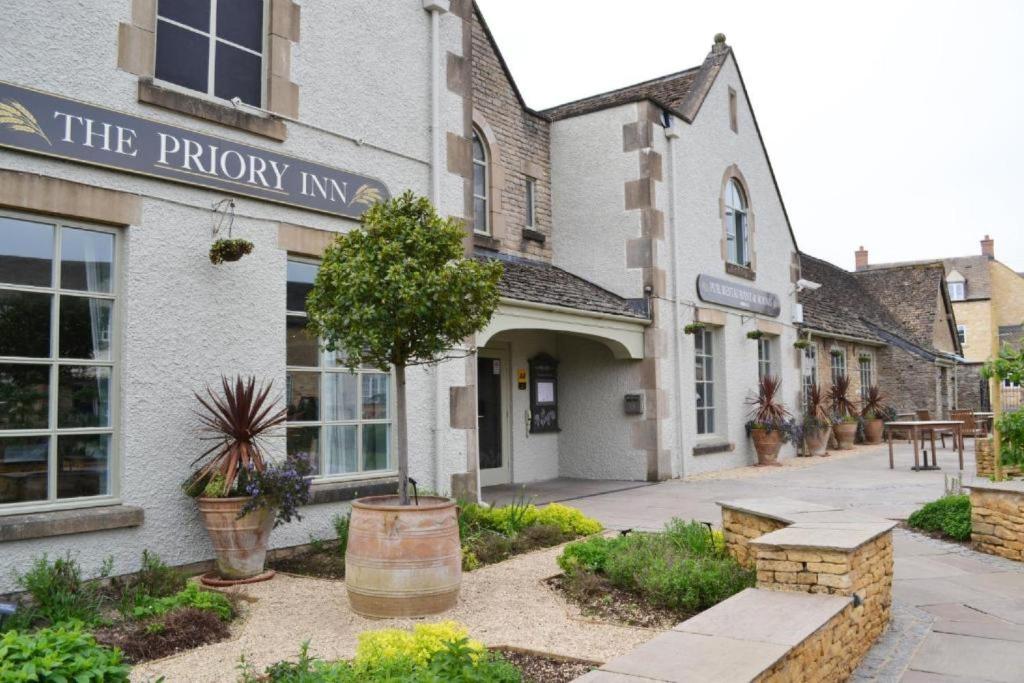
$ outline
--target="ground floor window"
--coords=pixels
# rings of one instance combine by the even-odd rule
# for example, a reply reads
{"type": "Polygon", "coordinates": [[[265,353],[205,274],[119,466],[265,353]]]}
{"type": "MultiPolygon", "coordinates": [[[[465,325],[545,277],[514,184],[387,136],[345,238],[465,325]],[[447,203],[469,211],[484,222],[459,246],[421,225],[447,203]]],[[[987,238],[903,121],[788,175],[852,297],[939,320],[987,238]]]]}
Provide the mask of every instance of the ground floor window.
{"type": "Polygon", "coordinates": [[[873,371],[873,359],[868,354],[860,357],[859,361],[860,381],[860,396],[862,400],[866,399],[869,389],[875,383],[873,371]]]}
{"type": "Polygon", "coordinates": [[[114,495],[114,429],[116,296],[115,277],[116,233],[111,230],[36,217],[0,214],[0,507],[15,504],[34,506],[114,495]]]}
{"type": "Polygon", "coordinates": [[[834,385],[840,377],[845,377],[847,372],[846,365],[846,355],[844,350],[839,348],[832,348],[830,352],[830,360],[831,380],[834,385]]]}
{"type": "Polygon", "coordinates": [[[286,361],[287,368],[286,397],[288,411],[287,434],[287,450],[290,455],[300,455],[310,460],[315,475],[322,477],[340,477],[392,470],[392,400],[391,375],[365,366],[352,373],[347,369],[340,354],[322,351],[317,340],[306,332],[305,300],[312,286],[318,267],[314,262],[289,260],[287,290],[286,361]]]}
{"type": "Polygon", "coordinates": [[[808,401],[813,387],[818,384],[817,351],[817,345],[812,343],[804,349],[802,373],[803,381],[803,393],[805,402],[808,401]]]}
{"type": "Polygon", "coordinates": [[[772,364],[772,341],[770,337],[762,337],[757,339],[758,351],[758,376],[759,380],[767,376],[771,376],[774,374],[772,364]]]}
{"type": "Polygon", "coordinates": [[[715,397],[714,342],[713,331],[706,329],[698,329],[694,335],[695,341],[695,361],[697,428],[697,434],[711,434],[715,432],[715,397]]]}

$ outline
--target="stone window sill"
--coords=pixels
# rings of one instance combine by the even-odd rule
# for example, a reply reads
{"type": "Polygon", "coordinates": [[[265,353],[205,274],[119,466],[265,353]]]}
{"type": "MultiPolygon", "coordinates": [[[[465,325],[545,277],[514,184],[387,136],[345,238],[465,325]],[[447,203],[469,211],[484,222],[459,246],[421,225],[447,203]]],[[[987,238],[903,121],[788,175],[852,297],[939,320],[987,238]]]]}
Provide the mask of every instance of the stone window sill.
{"type": "Polygon", "coordinates": [[[144,510],[140,507],[121,505],[111,505],[102,507],[82,508],[5,516],[0,517],[0,543],[91,532],[121,528],[141,526],[144,520],[144,510]]]}
{"type": "Polygon", "coordinates": [[[314,482],[311,487],[310,505],[314,505],[344,502],[349,502],[355,499],[370,496],[395,494],[398,490],[398,477],[393,475],[349,481],[331,482],[314,482]]]}
{"type": "Polygon", "coordinates": [[[522,234],[522,238],[527,241],[532,241],[541,244],[545,244],[546,238],[544,234],[532,228],[524,228],[522,234]]]}
{"type": "Polygon", "coordinates": [[[725,263],[725,273],[753,281],[756,279],[756,273],[751,268],[728,262],[725,263]]]}
{"type": "Polygon", "coordinates": [[[482,248],[497,251],[501,247],[501,242],[493,237],[476,233],[475,232],[473,237],[474,241],[474,246],[482,248]]]}
{"type": "Polygon", "coordinates": [[[735,450],[735,444],[727,440],[710,440],[700,443],[694,447],[692,452],[694,456],[708,455],[726,452],[731,452],[735,450]]]}
{"type": "Polygon", "coordinates": [[[158,85],[148,78],[139,79],[138,92],[138,101],[205,120],[240,129],[281,142],[287,138],[287,128],[283,120],[274,116],[262,116],[240,109],[220,104],[205,98],[192,95],[158,85]]]}

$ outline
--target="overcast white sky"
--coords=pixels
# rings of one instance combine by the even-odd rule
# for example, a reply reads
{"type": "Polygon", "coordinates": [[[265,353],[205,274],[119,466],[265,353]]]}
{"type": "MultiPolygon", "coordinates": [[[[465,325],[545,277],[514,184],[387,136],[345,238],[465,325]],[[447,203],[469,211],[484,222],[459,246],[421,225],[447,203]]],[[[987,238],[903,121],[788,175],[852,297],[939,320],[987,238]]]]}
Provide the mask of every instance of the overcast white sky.
{"type": "Polygon", "coordinates": [[[1011,0],[937,1],[864,0],[853,4],[772,0],[695,2],[688,0],[477,0],[529,106],[540,109],[701,64],[717,32],[724,32],[736,55],[801,249],[852,270],[854,250],[863,243],[874,262],[975,254],[984,233],[995,238],[997,259],[1024,272],[1024,219],[1020,208],[1024,185],[1024,2],[1011,0]]]}

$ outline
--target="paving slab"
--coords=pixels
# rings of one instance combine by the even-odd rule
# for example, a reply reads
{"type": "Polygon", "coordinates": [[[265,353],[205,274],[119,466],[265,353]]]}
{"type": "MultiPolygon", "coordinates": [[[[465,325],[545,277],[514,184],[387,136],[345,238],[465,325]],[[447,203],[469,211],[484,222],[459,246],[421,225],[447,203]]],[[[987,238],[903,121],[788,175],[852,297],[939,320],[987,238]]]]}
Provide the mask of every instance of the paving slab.
{"type": "Polygon", "coordinates": [[[950,553],[949,549],[921,540],[908,538],[909,534],[894,535],[894,554],[898,557],[935,555],[946,555],[950,553]]]}
{"type": "Polygon", "coordinates": [[[942,561],[945,556],[920,556],[916,557],[899,557],[894,560],[894,580],[909,579],[923,579],[951,577],[968,575],[967,571],[942,561]]]}
{"type": "Polygon", "coordinates": [[[950,676],[932,673],[915,671],[907,671],[905,675],[900,679],[900,683],[979,683],[978,679],[955,676],[950,676]]]}
{"type": "Polygon", "coordinates": [[[1024,675],[1024,648],[1016,642],[933,632],[927,636],[911,661],[910,670],[961,677],[973,681],[993,681],[1001,683],[1020,683],[1024,675]]]}
{"type": "Polygon", "coordinates": [[[937,633],[942,633],[1010,641],[1024,643],[1024,626],[1008,623],[1001,620],[981,621],[959,621],[940,619],[933,626],[932,630],[937,633]]]}
{"type": "Polygon", "coordinates": [[[778,644],[792,647],[800,643],[820,628],[852,602],[849,597],[762,590],[750,588],[676,626],[675,631],[713,636],[723,636],[741,640],[778,644]]]}
{"type": "Polygon", "coordinates": [[[581,677],[574,679],[573,683],[643,683],[653,681],[657,683],[665,683],[664,679],[657,679],[617,673],[608,671],[594,670],[581,677]]]}
{"type": "Polygon", "coordinates": [[[924,606],[919,608],[945,621],[972,622],[989,622],[1003,624],[1009,623],[1004,620],[960,603],[949,603],[924,606]]]}

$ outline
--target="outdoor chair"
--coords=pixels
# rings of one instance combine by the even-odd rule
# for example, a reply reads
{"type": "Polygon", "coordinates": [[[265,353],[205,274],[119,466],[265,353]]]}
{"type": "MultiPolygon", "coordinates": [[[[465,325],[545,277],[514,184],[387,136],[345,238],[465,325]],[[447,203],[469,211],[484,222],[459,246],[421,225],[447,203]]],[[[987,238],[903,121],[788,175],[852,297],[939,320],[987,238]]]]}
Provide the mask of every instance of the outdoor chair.
{"type": "MultiPolygon", "coordinates": [[[[986,431],[976,421],[972,410],[952,410],[950,419],[956,421],[963,421],[963,425],[961,433],[963,437],[971,436],[976,439],[979,437],[987,437],[986,431]]],[[[952,448],[956,448],[956,435],[953,429],[949,428],[938,431],[943,449],[945,446],[945,436],[951,436],[953,440],[952,448]]]]}

